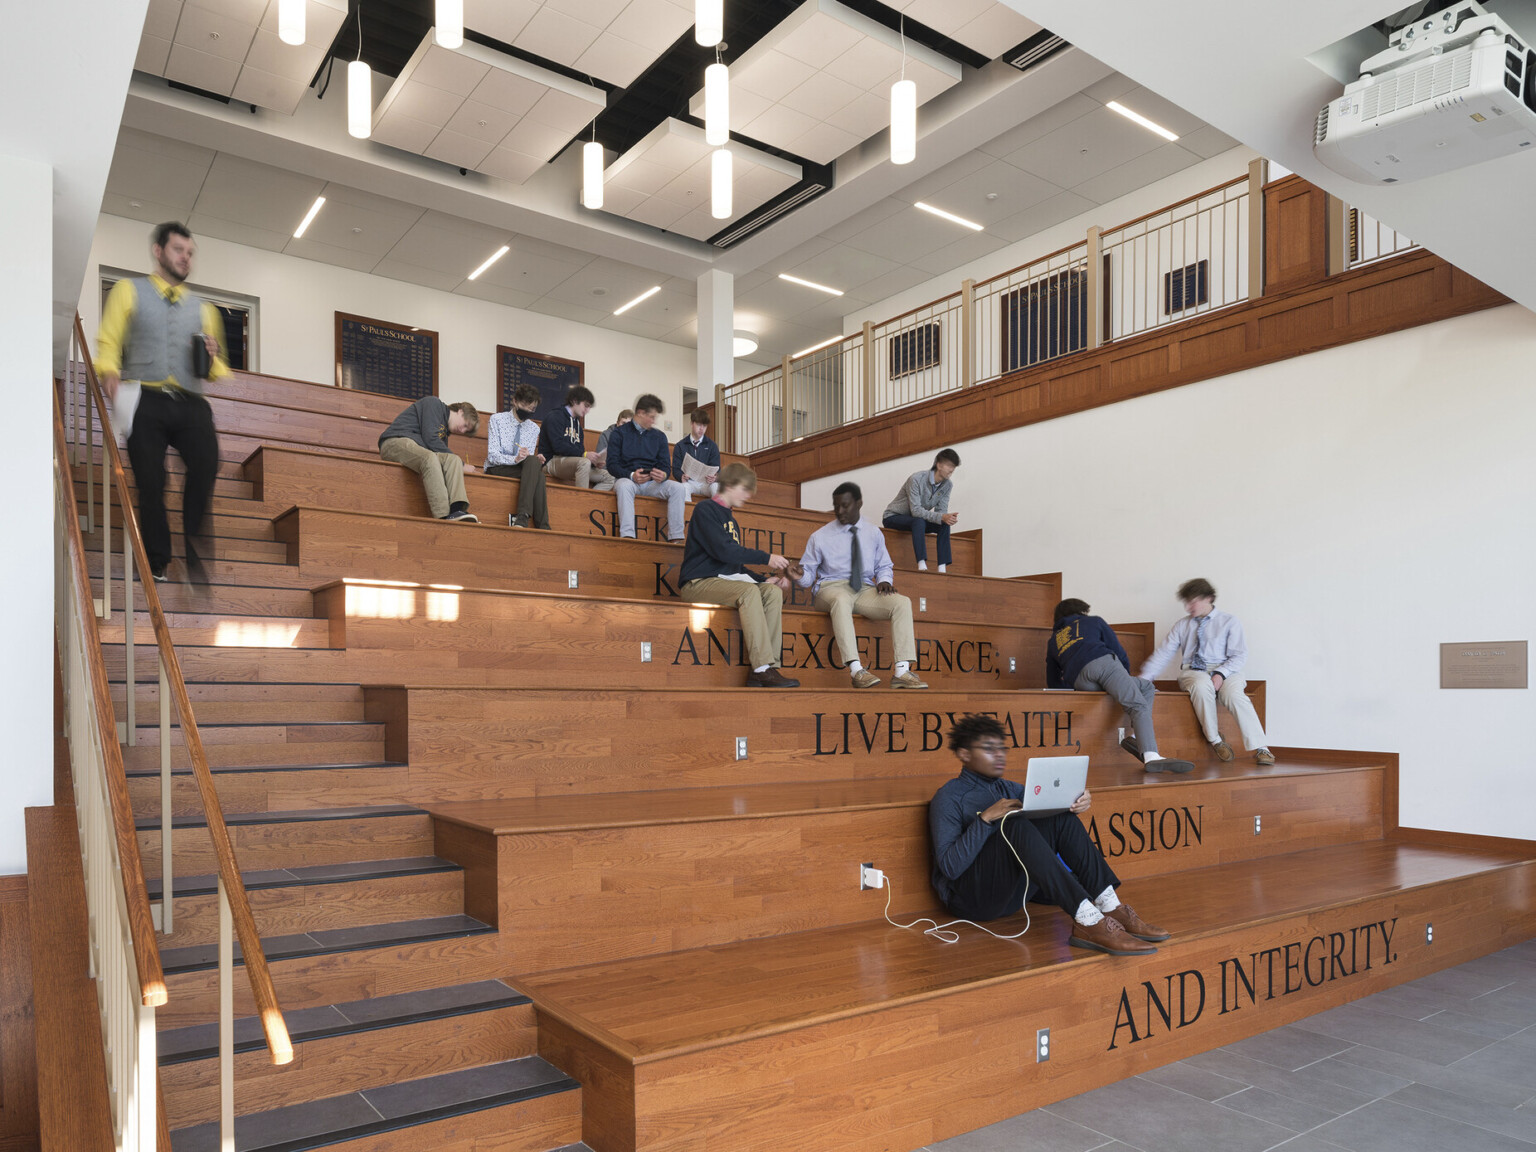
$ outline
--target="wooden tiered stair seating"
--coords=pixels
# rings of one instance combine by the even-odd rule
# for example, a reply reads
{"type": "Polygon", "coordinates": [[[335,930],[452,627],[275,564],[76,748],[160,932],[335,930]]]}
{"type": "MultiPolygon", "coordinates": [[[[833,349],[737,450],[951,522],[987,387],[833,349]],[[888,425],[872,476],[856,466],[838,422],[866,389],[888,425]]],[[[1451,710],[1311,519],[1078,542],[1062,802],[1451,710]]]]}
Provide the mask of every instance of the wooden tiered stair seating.
{"type": "MultiPolygon", "coordinates": [[[[243,1054],[236,1094],[242,1147],[546,1151],[581,1139],[598,1152],[857,1152],[912,1149],[1501,948],[1536,932],[1536,845],[1400,829],[1395,754],[1277,747],[1277,765],[1213,761],[1182,695],[1158,697],[1159,746],[1198,763],[1188,777],[1149,777],[1117,748],[1121,718],[1105,697],[1043,689],[1043,649],[1060,577],[982,578],[980,534],[958,536],[954,574],[915,573],[904,534],[890,535],[899,588],[913,599],[927,692],[853,691],[832,653],[826,620],[798,598],[785,614],[785,661],[805,687],[776,693],[745,689],[734,615],[678,599],[679,546],[654,539],[659,502],[641,501],[652,539],[614,539],[612,496],[549,485],[555,532],[507,528],[516,482],[471,476],[478,526],[430,520],[416,479],[371,449],[398,400],[246,374],[220,384],[214,406],[226,462],[214,495],[212,587],[160,586],[298,1057],[282,1070],[243,1054]],[[1090,828],[1141,913],[1175,933],[1154,957],[1130,960],[1072,950],[1065,916],[1038,906],[1026,936],[1006,942],[963,927],[958,945],[887,923],[942,914],[928,884],[927,798],[956,768],[941,739],[955,715],[997,713],[1024,758],[1081,751],[1092,756],[1090,828]],[[890,892],[859,890],[859,862],[885,870],[890,892]],[[1051,1060],[1036,1063],[1036,1031],[1050,1028],[1051,1060]]],[[[177,1152],[211,1147],[215,1099],[209,881],[193,791],[175,776],[177,934],[161,939],[170,1001],[160,1012],[162,1077],[177,1152]]],[[[158,736],[145,724],[125,754],[147,876],[158,878],[158,736]]],[[[790,555],[829,514],[799,509],[793,488],[765,486],[740,519],[790,555]]],[[[125,684],[121,611],[101,631],[119,710],[133,692],[141,719],[156,714],[152,662],[125,684]]],[[[869,663],[885,675],[890,647],[884,626],[860,626],[869,663]]],[[[1119,628],[1134,662],[1148,650],[1150,625],[1119,628]]],[[[1022,915],[991,927],[1017,933],[1022,915]]],[[[1262,716],[1264,684],[1249,684],[1262,716]]]]}

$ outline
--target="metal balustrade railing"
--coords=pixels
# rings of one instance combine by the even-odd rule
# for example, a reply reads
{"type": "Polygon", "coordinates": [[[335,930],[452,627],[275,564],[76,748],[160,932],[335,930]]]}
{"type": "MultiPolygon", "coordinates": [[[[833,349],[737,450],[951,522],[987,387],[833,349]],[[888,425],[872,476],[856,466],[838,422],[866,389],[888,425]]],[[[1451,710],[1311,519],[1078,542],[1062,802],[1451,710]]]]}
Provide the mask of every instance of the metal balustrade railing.
{"type": "MultiPolygon", "coordinates": [[[[141,982],[152,968],[161,1004],[166,996],[154,928],[169,936],[174,932],[174,862],[171,754],[174,710],[215,853],[218,895],[220,1142],[222,1152],[234,1152],[233,947],[237,937],[272,1064],[289,1064],[293,1051],[160,599],[153,580],[144,579],[148,564],[107,402],[87,356],[83,327],[77,314],[72,331],[64,384],[64,409],[55,401],[55,466],[60,547],[58,622],[70,721],[71,762],[77,794],[90,794],[99,779],[119,838],[116,855],[89,846],[101,833],[101,816],[79,809],[87,872],[88,902],[96,872],[92,928],[112,922],[100,878],[114,878],[133,930],[134,970],[141,982]],[[149,618],[157,657],[162,899],[151,907],[144,886],[120,744],[136,745],[138,673],[134,623],[141,599],[149,618]],[[115,582],[120,578],[124,636],[126,722],[119,728],[115,719],[96,619],[112,619],[115,582]],[[94,597],[80,520],[89,536],[100,526],[101,596],[94,597]],[[70,619],[77,606],[67,594],[70,579],[79,590],[89,628],[70,619]],[[118,576],[112,526],[114,503],[120,516],[121,568],[118,576]],[[74,466],[84,470],[85,512],[78,513],[74,466]],[[90,682],[79,680],[79,669],[89,669],[90,682]],[[83,726],[74,724],[78,705],[83,726]]],[[[110,998],[114,1020],[105,1038],[114,1103],[130,1094],[134,1103],[123,1111],[119,1148],[154,1150],[157,1120],[153,1020],[134,1019],[136,1041],[129,1043],[119,975],[108,980],[96,970],[105,1021],[110,998]]],[[[120,972],[126,968],[120,948],[92,944],[120,972]]]]}

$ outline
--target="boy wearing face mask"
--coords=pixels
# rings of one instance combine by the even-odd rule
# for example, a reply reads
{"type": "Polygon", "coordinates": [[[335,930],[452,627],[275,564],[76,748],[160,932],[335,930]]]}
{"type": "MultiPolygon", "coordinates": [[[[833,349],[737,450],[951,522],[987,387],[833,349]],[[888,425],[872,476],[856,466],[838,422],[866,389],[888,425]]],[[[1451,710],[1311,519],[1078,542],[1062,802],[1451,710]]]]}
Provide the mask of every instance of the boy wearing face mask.
{"type": "Polygon", "coordinates": [[[490,418],[485,473],[489,475],[513,477],[520,481],[519,498],[516,512],[509,516],[509,526],[550,529],[544,468],[545,458],[536,451],[540,427],[533,418],[541,400],[537,387],[521,383],[512,392],[512,411],[496,413],[490,418]]]}

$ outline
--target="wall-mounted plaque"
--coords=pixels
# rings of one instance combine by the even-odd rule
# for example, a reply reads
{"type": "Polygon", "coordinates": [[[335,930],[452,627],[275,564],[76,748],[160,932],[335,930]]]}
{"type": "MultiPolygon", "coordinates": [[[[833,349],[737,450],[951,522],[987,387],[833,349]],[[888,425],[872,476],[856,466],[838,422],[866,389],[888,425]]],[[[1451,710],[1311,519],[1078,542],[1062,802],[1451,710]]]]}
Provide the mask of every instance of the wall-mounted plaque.
{"type": "Polygon", "coordinates": [[[584,384],[584,363],[507,346],[497,346],[499,412],[511,410],[511,392],[518,384],[527,383],[539,388],[541,397],[540,414],[562,405],[570,389],[584,384]]]}
{"type": "Polygon", "coordinates": [[[375,392],[411,401],[438,394],[438,332],[342,313],[335,312],[335,349],[336,383],[338,387],[375,392]]]}
{"type": "Polygon", "coordinates": [[[1528,689],[1528,641],[1495,642],[1444,643],[1440,645],[1441,688],[1474,689],[1528,689]]]}

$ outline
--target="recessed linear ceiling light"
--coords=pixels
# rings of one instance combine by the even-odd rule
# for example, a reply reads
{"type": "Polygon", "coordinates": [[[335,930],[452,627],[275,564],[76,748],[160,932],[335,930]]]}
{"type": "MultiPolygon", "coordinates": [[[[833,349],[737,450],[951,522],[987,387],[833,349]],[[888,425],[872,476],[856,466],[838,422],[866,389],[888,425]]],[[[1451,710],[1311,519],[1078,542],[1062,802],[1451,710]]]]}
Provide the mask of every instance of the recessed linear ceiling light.
{"type": "Polygon", "coordinates": [[[1123,116],[1169,141],[1177,141],[1179,136],[1153,121],[1114,101],[1109,101],[1105,106],[1109,109],[1123,116]]]}
{"type": "Polygon", "coordinates": [[[509,251],[509,245],[503,245],[468,276],[468,280],[474,281],[509,251]]]}
{"type": "Polygon", "coordinates": [[[977,232],[984,231],[984,225],[969,220],[923,202],[914,202],[914,207],[977,232]]]}
{"type": "MultiPolygon", "coordinates": [[[[326,202],[325,196],[318,196],[298,227],[293,234],[293,238],[302,238],[307,229],[326,202]]],[[[359,230],[354,228],[354,232],[359,230]]]]}
{"type": "Polygon", "coordinates": [[[835,336],[792,354],[792,359],[797,359],[805,356],[837,343],[845,338],[841,336],[835,336]]]}
{"type": "Polygon", "coordinates": [[[779,273],[778,278],[785,281],[826,293],[833,296],[843,296],[845,291],[807,280],[785,273],[779,273]]]}
{"type": "Polygon", "coordinates": [[[638,305],[661,291],[661,286],[657,285],[650,288],[635,298],[624,304],[613,312],[614,316],[622,315],[638,305]]]}

